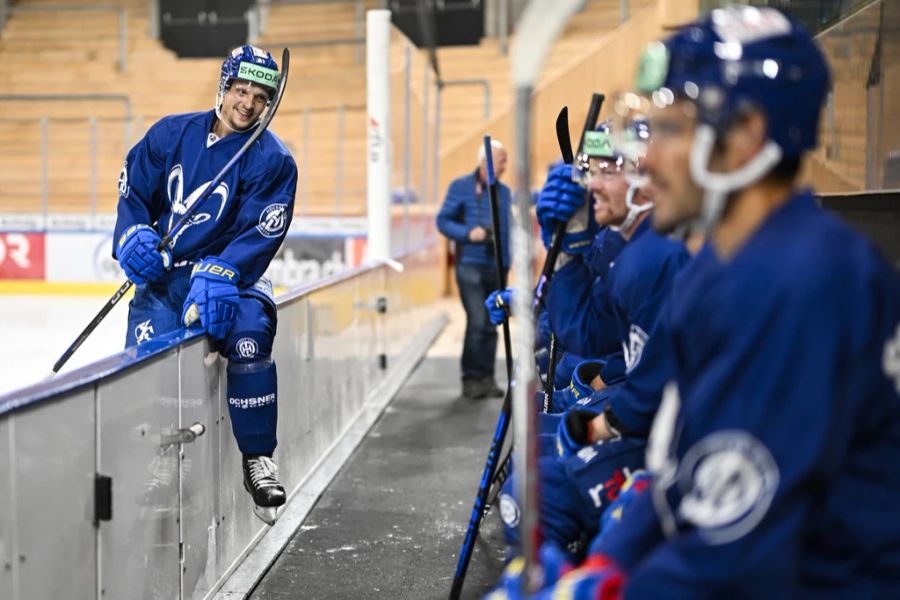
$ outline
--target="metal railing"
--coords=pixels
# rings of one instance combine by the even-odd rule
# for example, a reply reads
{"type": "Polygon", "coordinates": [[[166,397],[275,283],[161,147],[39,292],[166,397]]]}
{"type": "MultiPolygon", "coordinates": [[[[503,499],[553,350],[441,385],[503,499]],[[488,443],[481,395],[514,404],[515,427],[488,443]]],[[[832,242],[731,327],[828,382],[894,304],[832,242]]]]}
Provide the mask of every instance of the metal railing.
{"type": "Polygon", "coordinates": [[[127,9],[120,6],[96,4],[74,5],[69,4],[24,6],[11,5],[5,0],[0,3],[0,30],[4,29],[10,13],[60,12],[115,12],[118,16],[118,56],[117,65],[119,70],[124,72],[127,68],[127,9]]]}
{"type": "MultiPolygon", "coordinates": [[[[98,138],[97,134],[98,116],[92,115],[84,118],[52,118],[47,116],[37,117],[40,132],[39,161],[40,198],[41,214],[46,218],[50,211],[50,158],[51,146],[49,138],[51,120],[72,123],[86,121],[88,132],[87,150],[89,158],[89,213],[94,218],[97,212],[97,204],[98,138]]],[[[132,106],[130,98],[126,95],[112,94],[74,94],[70,95],[12,94],[0,95],[0,102],[41,102],[106,101],[121,102],[124,107],[124,116],[120,119],[123,123],[123,146],[130,146],[132,138],[132,106]]],[[[36,119],[15,118],[9,119],[3,118],[3,122],[25,123],[36,119]]],[[[7,187],[14,186],[12,182],[7,182],[7,187]]]]}
{"type": "MultiPolygon", "coordinates": [[[[16,123],[29,137],[28,145],[20,147],[0,172],[5,184],[0,204],[0,215],[9,219],[29,217],[32,228],[57,227],[58,215],[67,216],[66,223],[74,223],[75,216],[105,228],[114,216],[115,198],[112,186],[130,147],[161,114],[136,114],[130,96],[114,94],[48,95],[0,95],[0,101],[22,101],[32,105],[46,101],[61,103],[86,100],[84,110],[57,111],[48,106],[44,117],[16,117],[16,123]],[[98,110],[99,102],[120,102],[122,109],[98,110]]],[[[295,211],[298,216],[356,217],[365,213],[365,162],[366,108],[362,95],[351,92],[337,106],[284,107],[271,127],[296,156],[300,172],[295,211]]],[[[398,250],[433,234],[433,210],[438,199],[440,93],[426,61],[407,39],[399,49],[392,77],[393,114],[391,132],[393,152],[392,199],[404,223],[415,231],[397,234],[398,250]]],[[[472,82],[485,90],[484,115],[490,114],[490,90],[486,82],[472,82]]],[[[363,85],[362,76],[354,84],[363,85]]]]}
{"type": "Polygon", "coordinates": [[[365,3],[361,0],[258,0],[247,12],[247,18],[249,26],[249,40],[252,44],[262,35],[266,33],[269,20],[269,10],[273,5],[347,4],[352,3],[355,9],[354,20],[354,37],[331,38],[315,40],[292,40],[271,42],[270,45],[277,46],[300,47],[315,47],[335,45],[355,45],[355,60],[357,64],[361,64],[363,59],[365,40],[365,3]]]}
{"type": "Polygon", "coordinates": [[[483,118],[486,120],[490,119],[491,109],[491,88],[490,83],[487,79],[468,78],[464,79],[440,80],[441,87],[464,86],[478,86],[482,87],[483,93],[483,118]]]}

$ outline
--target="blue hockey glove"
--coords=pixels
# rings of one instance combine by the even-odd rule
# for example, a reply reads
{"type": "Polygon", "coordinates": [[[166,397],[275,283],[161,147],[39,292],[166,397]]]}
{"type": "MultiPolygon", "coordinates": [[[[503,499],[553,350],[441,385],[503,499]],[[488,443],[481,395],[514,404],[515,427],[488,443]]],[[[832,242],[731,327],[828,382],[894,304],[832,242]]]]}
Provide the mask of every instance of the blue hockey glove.
{"type": "Polygon", "coordinates": [[[590,396],[595,390],[593,386],[594,379],[599,376],[606,364],[606,361],[602,359],[586,359],[577,364],[574,371],[569,388],[571,394],[574,401],[590,396]]]}
{"type": "Polygon", "coordinates": [[[558,164],[552,168],[539,197],[536,209],[539,222],[541,226],[541,235],[544,245],[549,248],[553,231],[559,221],[567,224],[561,250],[569,254],[580,254],[589,251],[594,236],[599,229],[593,218],[585,189],[572,180],[572,165],[558,164]]]}
{"type": "Polygon", "coordinates": [[[511,314],[513,298],[513,288],[508,288],[503,290],[496,290],[492,292],[484,302],[484,304],[488,311],[491,322],[495,325],[499,325],[506,321],[511,314]]]}
{"type": "Polygon", "coordinates": [[[230,264],[215,257],[207,257],[193,267],[190,290],[183,306],[182,322],[189,327],[198,317],[204,330],[215,339],[224,339],[230,330],[236,315],[239,300],[238,283],[240,276],[238,269],[230,264]]]}
{"type": "Polygon", "coordinates": [[[171,254],[166,248],[158,252],[156,248],[161,239],[156,231],[148,225],[142,224],[129,227],[120,237],[116,252],[119,262],[127,277],[136,284],[140,285],[157,280],[171,267],[172,261],[171,254]]]}
{"type": "Polygon", "coordinates": [[[589,434],[591,421],[599,414],[588,410],[575,409],[569,411],[564,418],[560,421],[557,433],[557,450],[560,457],[566,457],[574,455],[585,446],[591,443],[589,434]]]}
{"type": "Polygon", "coordinates": [[[548,230],[552,232],[557,222],[567,222],[586,201],[586,190],[576,182],[572,180],[572,166],[564,163],[558,163],[551,168],[537,202],[536,211],[542,230],[548,230]]]}

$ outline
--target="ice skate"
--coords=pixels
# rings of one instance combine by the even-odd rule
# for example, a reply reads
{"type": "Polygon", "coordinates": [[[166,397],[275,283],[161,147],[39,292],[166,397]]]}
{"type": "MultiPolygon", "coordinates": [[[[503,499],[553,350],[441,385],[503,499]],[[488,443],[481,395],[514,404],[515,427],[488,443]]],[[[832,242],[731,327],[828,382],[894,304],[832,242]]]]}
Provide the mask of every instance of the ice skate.
{"type": "Polygon", "coordinates": [[[283,505],[286,499],[284,489],[276,477],[277,467],[270,457],[262,456],[250,456],[244,455],[243,460],[244,486],[254,501],[254,512],[258,518],[269,525],[274,525],[277,517],[277,507],[283,505]]]}

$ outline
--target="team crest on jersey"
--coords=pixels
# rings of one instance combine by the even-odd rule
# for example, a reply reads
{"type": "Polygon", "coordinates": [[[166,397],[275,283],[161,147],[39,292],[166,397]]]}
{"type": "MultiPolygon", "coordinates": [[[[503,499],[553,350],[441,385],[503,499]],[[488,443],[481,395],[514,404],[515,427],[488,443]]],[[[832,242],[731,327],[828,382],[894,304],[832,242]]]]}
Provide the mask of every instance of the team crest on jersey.
{"type": "Polygon", "coordinates": [[[626,368],[626,373],[631,371],[640,361],[644,347],[649,336],[642,328],[635,324],[631,324],[629,332],[628,343],[623,343],[624,357],[626,368]]]}
{"type": "Polygon", "coordinates": [[[236,347],[239,356],[243,358],[253,358],[257,356],[258,352],[258,344],[254,339],[247,337],[237,340],[236,347]]]}
{"type": "Polygon", "coordinates": [[[519,524],[521,513],[518,505],[514,498],[507,494],[501,494],[499,501],[500,515],[503,522],[510,527],[515,527],[519,524]]]}
{"type": "Polygon", "coordinates": [[[900,394],[900,324],[898,324],[894,337],[886,342],[883,353],[882,364],[883,369],[888,378],[893,380],[897,393],[900,394]]]}
{"type": "MultiPolygon", "coordinates": [[[[207,181],[196,188],[185,198],[184,193],[184,178],[182,166],[178,163],[170,170],[167,180],[167,194],[174,214],[181,215],[186,213],[190,208],[208,188],[212,181],[207,181]]],[[[229,197],[229,188],[226,182],[220,182],[210,196],[219,196],[219,206],[214,220],[219,220],[229,197]]]]}
{"type": "Polygon", "coordinates": [[[262,211],[257,228],[261,235],[268,238],[274,238],[279,236],[284,232],[287,218],[286,204],[271,204],[262,211]]]}
{"type": "Polygon", "coordinates": [[[137,344],[150,340],[154,334],[154,327],[150,324],[151,320],[147,320],[138,324],[135,329],[134,333],[137,344]]]}
{"type": "Polygon", "coordinates": [[[768,510],[778,486],[779,472],[776,462],[764,444],[749,433],[738,430],[724,430],[712,434],[700,440],[686,452],[679,467],[678,485],[683,494],[678,511],[683,518],[697,527],[699,536],[710,544],[725,544],[743,537],[757,525],[768,510]]]}
{"type": "Polygon", "coordinates": [[[127,199],[129,195],[130,189],[128,183],[127,160],[126,160],[120,172],[118,180],[118,191],[120,196],[127,199]]]}

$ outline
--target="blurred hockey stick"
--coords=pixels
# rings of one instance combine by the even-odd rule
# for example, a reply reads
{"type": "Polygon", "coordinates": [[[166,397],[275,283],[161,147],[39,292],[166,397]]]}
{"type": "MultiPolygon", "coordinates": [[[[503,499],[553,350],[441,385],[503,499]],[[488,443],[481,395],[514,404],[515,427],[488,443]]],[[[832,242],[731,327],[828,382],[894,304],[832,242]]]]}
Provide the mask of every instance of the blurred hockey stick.
{"type": "MultiPolygon", "coordinates": [[[[507,389],[476,496],[466,533],[460,552],[450,594],[451,599],[459,598],[467,569],[477,538],[481,522],[486,512],[485,506],[501,450],[504,444],[510,420],[513,374],[512,350],[509,322],[507,318],[502,323],[507,372],[507,389]]],[[[484,139],[494,244],[494,252],[500,290],[506,289],[507,280],[502,251],[500,227],[498,190],[493,166],[491,138],[487,134],[484,139]]]]}
{"type": "MultiPolygon", "coordinates": [[[[535,81],[546,53],[571,16],[583,6],[583,0],[532,0],[526,7],[516,28],[511,61],[513,79],[516,86],[516,110],[514,130],[516,134],[516,206],[521,217],[512,235],[516,255],[517,292],[514,296],[515,313],[522,315],[522,335],[519,341],[525,354],[533,352],[533,321],[526,297],[531,295],[530,283],[533,277],[530,266],[531,255],[531,233],[524,216],[529,214],[531,205],[530,182],[530,142],[531,100],[535,81]]],[[[534,511],[537,480],[534,461],[534,440],[530,440],[531,421],[536,415],[534,410],[529,410],[529,396],[534,390],[534,368],[530,361],[521,360],[514,393],[515,411],[510,411],[516,422],[516,451],[519,465],[525,476],[520,479],[520,503],[522,507],[523,549],[526,562],[525,580],[529,592],[538,579],[532,569],[535,565],[538,537],[537,528],[538,520],[534,511]]],[[[461,558],[450,594],[451,600],[459,598],[468,561],[461,558]]],[[[489,482],[483,478],[479,489],[486,488],[489,482]]]]}
{"type": "MultiPolygon", "coordinates": [[[[212,194],[224,177],[258,139],[268,127],[274,117],[283,96],[288,77],[290,53],[285,47],[282,54],[281,73],[277,90],[274,98],[251,135],[236,153],[216,175],[210,182],[206,189],[186,211],[180,219],[160,241],[157,246],[157,251],[164,249],[171,241],[176,233],[193,215],[201,204],[212,194]]],[[[77,350],[111,310],[124,296],[134,283],[129,278],[118,289],[76,339],[54,364],[48,377],[54,376],[77,350]]]]}
{"type": "MultiPolygon", "coordinates": [[[[547,51],[572,15],[584,5],[583,0],[532,0],[525,7],[517,26],[511,54],[512,76],[515,86],[516,111],[514,120],[516,169],[515,185],[517,210],[521,218],[513,232],[517,293],[514,297],[514,312],[520,318],[517,341],[520,346],[520,357],[534,351],[534,327],[531,297],[533,290],[534,275],[531,267],[533,236],[527,216],[531,209],[531,142],[532,108],[534,85],[547,51]]],[[[515,467],[518,473],[516,491],[521,516],[519,526],[524,566],[520,594],[524,597],[536,591],[542,579],[542,569],[537,557],[541,541],[540,521],[538,517],[539,493],[536,428],[537,411],[532,407],[536,388],[535,375],[531,360],[520,360],[513,397],[515,467]]]]}

